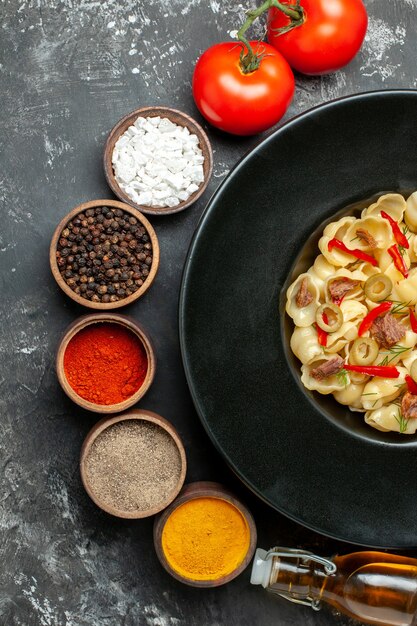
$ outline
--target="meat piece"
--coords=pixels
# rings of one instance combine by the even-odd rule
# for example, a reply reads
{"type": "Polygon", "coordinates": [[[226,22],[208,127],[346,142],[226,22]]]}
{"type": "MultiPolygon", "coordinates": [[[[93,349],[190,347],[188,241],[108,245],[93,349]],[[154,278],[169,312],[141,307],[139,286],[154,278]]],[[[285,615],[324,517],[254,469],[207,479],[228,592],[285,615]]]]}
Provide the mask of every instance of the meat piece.
{"type": "Polygon", "coordinates": [[[308,287],[308,281],[307,277],[304,277],[300,284],[300,288],[296,297],[295,301],[298,308],[303,308],[309,305],[313,300],[313,295],[309,292],[308,287]]]}
{"type": "Polygon", "coordinates": [[[406,392],[402,398],[401,407],[401,412],[405,419],[417,418],[417,396],[410,393],[411,392],[406,392]]]}
{"type": "Polygon", "coordinates": [[[338,300],[342,300],[346,294],[353,290],[359,283],[360,281],[350,279],[346,277],[342,277],[334,280],[330,282],[328,287],[331,298],[335,301],[338,300]]]}
{"type": "Polygon", "coordinates": [[[336,374],[343,369],[344,365],[344,360],[338,355],[333,358],[324,362],[319,366],[311,371],[310,373],[312,377],[319,381],[329,377],[332,375],[336,374]]]}
{"type": "Polygon", "coordinates": [[[370,335],[377,340],[380,345],[386,348],[390,348],[405,336],[405,328],[395,318],[395,317],[388,312],[383,316],[377,317],[370,328],[370,335]]]}
{"type": "Polygon", "coordinates": [[[370,232],[363,228],[358,228],[356,231],[356,235],[362,240],[372,249],[378,248],[377,247],[377,243],[375,239],[371,234],[370,232]]]}

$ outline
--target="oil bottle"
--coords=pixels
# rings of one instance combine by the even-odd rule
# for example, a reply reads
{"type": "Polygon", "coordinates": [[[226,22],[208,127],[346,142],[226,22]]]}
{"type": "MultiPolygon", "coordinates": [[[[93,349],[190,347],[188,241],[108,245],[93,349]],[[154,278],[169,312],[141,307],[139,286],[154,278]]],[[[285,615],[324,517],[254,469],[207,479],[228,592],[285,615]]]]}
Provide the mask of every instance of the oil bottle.
{"type": "Polygon", "coordinates": [[[417,626],[417,559],[371,551],[358,552],[326,559],[306,551],[287,548],[274,548],[268,552],[259,548],[255,554],[251,578],[251,584],[258,584],[292,602],[309,606],[318,611],[321,607],[322,603],[326,603],[352,618],[364,623],[381,626],[417,626]]]}

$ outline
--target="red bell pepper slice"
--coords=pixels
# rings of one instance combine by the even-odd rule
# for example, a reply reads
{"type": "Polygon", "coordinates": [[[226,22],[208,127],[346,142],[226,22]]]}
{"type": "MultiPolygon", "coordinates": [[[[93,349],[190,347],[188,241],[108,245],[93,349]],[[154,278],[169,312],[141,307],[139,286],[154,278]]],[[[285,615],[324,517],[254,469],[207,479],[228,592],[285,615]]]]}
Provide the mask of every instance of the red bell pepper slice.
{"type": "MultiPolygon", "coordinates": [[[[319,327],[318,324],[315,324],[318,335],[318,342],[321,346],[326,347],[327,343],[328,333],[319,327]]],[[[325,324],[329,323],[328,322],[328,318],[326,314],[327,313],[323,313],[322,317],[325,324]]]]}
{"type": "Polygon", "coordinates": [[[409,392],[414,395],[417,395],[417,384],[412,378],[410,375],[406,375],[405,378],[405,379],[407,386],[409,392]]]}
{"type": "Polygon", "coordinates": [[[385,212],[381,210],[380,214],[383,218],[389,221],[395,239],[398,244],[403,247],[409,249],[409,243],[407,238],[398,225],[398,223],[389,215],[385,212]]]}
{"type": "Polygon", "coordinates": [[[358,336],[362,336],[372,325],[375,319],[380,316],[380,315],[389,311],[393,303],[389,301],[385,301],[378,306],[373,309],[365,316],[360,325],[358,331],[358,336]]]}
{"type": "Polygon", "coordinates": [[[400,374],[399,370],[394,366],[367,366],[353,365],[347,364],[343,367],[348,371],[351,371],[368,375],[372,376],[376,376],[386,378],[398,378],[400,374]]]}
{"type": "Polygon", "coordinates": [[[413,332],[417,333],[417,319],[415,314],[412,308],[409,308],[409,313],[410,325],[413,332]]]}
{"type": "Polygon", "coordinates": [[[406,266],[405,262],[399,250],[397,245],[392,245],[387,251],[393,260],[395,266],[397,270],[401,272],[406,279],[408,276],[408,270],[406,266]]]}
{"type": "Polygon", "coordinates": [[[341,241],[336,238],[332,238],[328,243],[328,247],[329,253],[334,247],[346,253],[351,255],[360,260],[371,263],[373,266],[377,266],[379,264],[375,258],[359,249],[355,249],[351,250],[341,241]]]}

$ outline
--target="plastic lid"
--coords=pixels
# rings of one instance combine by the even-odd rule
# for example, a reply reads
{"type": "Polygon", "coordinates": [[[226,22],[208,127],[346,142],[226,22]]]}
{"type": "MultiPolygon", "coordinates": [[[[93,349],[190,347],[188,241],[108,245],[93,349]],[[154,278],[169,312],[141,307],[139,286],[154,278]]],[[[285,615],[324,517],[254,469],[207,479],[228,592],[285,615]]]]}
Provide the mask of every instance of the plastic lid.
{"type": "Polygon", "coordinates": [[[265,588],[268,586],[272,569],[272,558],[266,559],[267,551],[258,548],[255,553],[252,569],[250,583],[256,585],[261,585],[265,588]]]}

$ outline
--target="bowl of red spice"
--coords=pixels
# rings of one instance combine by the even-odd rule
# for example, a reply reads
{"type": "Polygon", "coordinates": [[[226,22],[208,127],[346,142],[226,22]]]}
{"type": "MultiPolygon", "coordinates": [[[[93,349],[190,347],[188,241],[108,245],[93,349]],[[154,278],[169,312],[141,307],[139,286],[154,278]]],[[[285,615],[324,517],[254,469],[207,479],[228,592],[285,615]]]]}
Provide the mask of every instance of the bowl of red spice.
{"type": "Polygon", "coordinates": [[[83,484],[88,494],[95,504],[108,513],[123,518],[144,518],[158,513],[174,500],[183,485],[186,473],[186,455],[181,439],[172,424],[156,413],[142,409],[129,411],[117,416],[104,418],[93,427],[86,437],[82,447],[80,459],[80,471],[83,484]]]}
{"type": "Polygon", "coordinates": [[[50,264],[53,275],[60,288],[71,298],[78,303],[89,308],[105,310],[113,309],[127,305],[141,297],[148,289],[154,280],[159,264],[159,246],[156,234],[151,224],[138,210],[126,204],[113,200],[95,200],[79,205],[63,218],[55,230],[50,244],[50,264]]]}
{"type": "Polygon", "coordinates": [[[56,362],[56,369],[59,382],[69,398],[83,408],[99,413],[114,413],[127,409],[137,402],[148,390],[154,378],[156,359],[151,341],[141,326],[133,319],[123,315],[112,313],[98,313],[83,316],[74,321],[67,329],[58,347],[56,362]]]}

